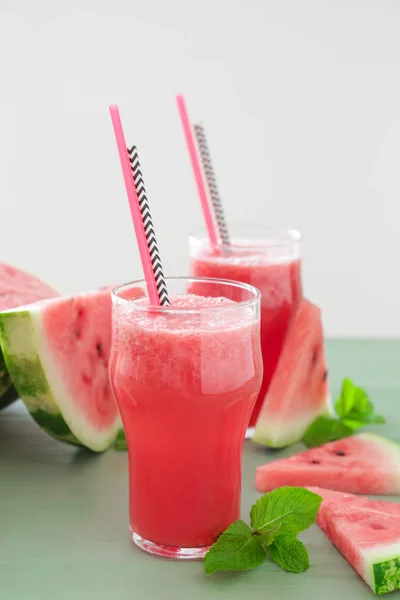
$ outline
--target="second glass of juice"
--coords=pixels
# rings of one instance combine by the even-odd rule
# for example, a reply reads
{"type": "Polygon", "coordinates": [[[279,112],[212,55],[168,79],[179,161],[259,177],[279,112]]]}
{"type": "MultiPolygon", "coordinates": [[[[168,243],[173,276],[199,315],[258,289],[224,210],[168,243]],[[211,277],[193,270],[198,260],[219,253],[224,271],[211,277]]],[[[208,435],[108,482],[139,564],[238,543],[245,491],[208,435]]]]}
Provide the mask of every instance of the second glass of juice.
{"type": "Polygon", "coordinates": [[[250,228],[230,232],[232,237],[230,245],[213,249],[204,231],[189,237],[191,262],[190,275],[200,277],[216,277],[243,282],[256,287],[261,291],[261,343],[264,373],[260,392],[252,413],[249,426],[255,426],[264,399],[276,368],[290,320],[302,297],[300,246],[301,235],[296,230],[268,229],[259,230],[250,228]]]}
{"type": "Polygon", "coordinates": [[[113,291],[113,334],[109,368],[112,389],[120,410],[128,446],[130,534],[134,542],[148,552],[171,558],[201,558],[227,526],[240,517],[241,468],[242,450],[245,431],[263,379],[260,340],[259,290],[245,284],[216,280],[189,278],[168,278],[167,283],[172,305],[165,307],[151,307],[147,298],[137,299],[137,286],[146,287],[142,281],[120,286],[113,291]]]}

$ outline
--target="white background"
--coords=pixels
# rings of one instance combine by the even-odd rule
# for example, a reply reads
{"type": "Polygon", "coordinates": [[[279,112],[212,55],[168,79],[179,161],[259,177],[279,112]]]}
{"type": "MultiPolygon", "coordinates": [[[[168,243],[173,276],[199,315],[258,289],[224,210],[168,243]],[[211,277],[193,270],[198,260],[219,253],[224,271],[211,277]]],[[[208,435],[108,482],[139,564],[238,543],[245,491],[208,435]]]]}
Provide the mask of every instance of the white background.
{"type": "Polygon", "coordinates": [[[1,259],[33,272],[66,293],[142,276],[107,105],[118,103],[129,143],[138,145],[157,232],[167,274],[183,274],[187,268],[186,234],[201,223],[201,215],[176,109],[174,93],[184,92],[193,120],[204,120],[230,223],[249,221],[301,229],[304,235],[304,278],[306,295],[323,308],[326,333],[331,336],[400,336],[400,2],[383,0],[0,0],[0,145],[1,259]]]}

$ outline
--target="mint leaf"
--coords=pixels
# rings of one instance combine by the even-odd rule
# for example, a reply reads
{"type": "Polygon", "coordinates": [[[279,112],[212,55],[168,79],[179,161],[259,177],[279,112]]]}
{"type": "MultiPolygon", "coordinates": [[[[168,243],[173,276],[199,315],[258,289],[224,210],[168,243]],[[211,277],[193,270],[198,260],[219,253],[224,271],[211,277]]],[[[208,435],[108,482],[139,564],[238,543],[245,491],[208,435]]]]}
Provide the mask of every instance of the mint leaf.
{"type": "Polygon", "coordinates": [[[354,431],[369,424],[384,424],[386,421],[382,415],[374,414],[369,415],[364,415],[366,416],[361,415],[343,419],[343,423],[348,427],[354,431]]]}
{"type": "Polygon", "coordinates": [[[359,387],[355,387],[355,395],[353,409],[350,413],[350,417],[352,414],[356,414],[360,416],[368,416],[373,414],[374,410],[374,406],[369,397],[367,393],[364,389],[359,387]]]}
{"type": "Polygon", "coordinates": [[[249,570],[262,564],[265,559],[265,552],[261,542],[260,536],[253,535],[249,526],[240,520],[231,524],[210,549],[205,556],[204,561],[204,567],[206,575],[210,575],[216,571],[237,570],[242,571],[249,570]]]}
{"type": "Polygon", "coordinates": [[[287,571],[298,573],[304,572],[310,567],[308,553],[303,543],[295,537],[285,536],[278,536],[268,549],[268,554],[273,561],[287,571]]]}
{"type": "Polygon", "coordinates": [[[369,423],[381,424],[385,422],[384,418],[380,415],[374,415],[374,406],[365,390],[361,387],[357,387],[347,378],[343,380],[341,394],[335,404],[335,408],[340,419],[347,426],[353,430],[357,429],[369,423]]]}
{"type": "Polygon", "coordinates": [[[372,415],[374,411],[374,407],[372,403],[364,389],[355,386],[349,379],[345,379],[342,386],[341,396],[338,399],[335,404],[335,408],[339,417],[343,420],[347,419],[364,422],[364,417],[372,415]]]}
{"type": "Polygon", "coordinates": [[[273,542],[275,538],[278,534],[281,526],[281,524],[279,524],[275,527],[262,532],[260,535],[262,544],[265,549],[273,542]]]}
{"type": "Polygon", "coordinates": [[[347,435],[352,435],[356,430],[368,424],[369,423],[364,420],[364,416],[359,418],[354,417],[352,418],[347,418],[340,422],[344,424],[345,426],[351,430],[349,434],[347,435]]]}
{"type": "Polygon", "coordinates": [[[381,415],[377,414],[374,414],[368,417],[367,423],[372,424],[385,424],[386,422],[385,418],[381,415]]]}
{"type": "Polygon", "coordinates": [[[118,432],[113,446],[115,450],[120,451],[127,451],[127,444],[125,434],[123,429],[120,429],[118,432]]]}
{"type": "Polygon", "coordinates": [[[303,488],[293,487],[282,487],[267,493],[252,506],[250,514],[252,528],[259,533],[265,533],[275,529],[280,525],[279,535],[287,535],[294,536],[310,526],[315,521],[322,498],[316,494],[303,488]]]}
{"type": "Polygon", "coordinates": [[[320,416],[311,424],[304,435],[303,440],[308,448],[320,446],[325,443],[346,437],[352,434],[353,428],[349,427],[348,425],[332,417],[324,416],[320,416]]]}
{"type": "Polygon", "coordinates": [[[335,409],[339,417],[342,418],[350,414],[354,407],[356,396],[356,388],[353,383],[349,378],[345,378],[342,383],[341,393],[339,397],[335,403],[335,409]]]}

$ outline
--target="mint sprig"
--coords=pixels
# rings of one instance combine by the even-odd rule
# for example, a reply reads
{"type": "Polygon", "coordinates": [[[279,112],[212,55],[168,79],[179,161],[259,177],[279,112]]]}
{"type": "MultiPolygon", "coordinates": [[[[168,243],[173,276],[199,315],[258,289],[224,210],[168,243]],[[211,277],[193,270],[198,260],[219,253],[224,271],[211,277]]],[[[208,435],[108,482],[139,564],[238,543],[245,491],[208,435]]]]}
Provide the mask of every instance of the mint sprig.
{"type": "Polygon", "coordinates": [[[304,443],[309,447],[315,447],[328,442],[337,440],[351,435],[358,429],[370,424],[381,424],[385,423],[384,417],[375,413],[374,406],[367,393],[363,388],[355,386],[349,378],[345,378],[343,381],[340,395],[334,404],[337,417],[322,416],[318,417],[310,426],[307,430],[303,438],[304,443]]]}
{"type": "Polygon", "coordinates": [[[350,379],[346,378],[343,381],[341,393],[335,404],[335,410],[341,420],[345,425],[354,430],[371,423],[381,424],[386,422],[382,415],[375,414],[374,406],[365,390],[359,387],[356,387],[350,379]]]}
{"type": "Polygon", "coordinates": [[[296,573],[301,573],[309,567],[309,560],[306,547],[295,537],[302,531],[314,523],[322,500],[320,496],[303,488],[289,487],[282,487],[266,494],[253,505],[250,512],[251,528],[241,520],[232,523],[221,535],[205,556],[204,563],[205,574],[210,575],[218,570],[225,571],[244,571],[252,569],[262,564],[267,556],[284,569],[296,573]]]}

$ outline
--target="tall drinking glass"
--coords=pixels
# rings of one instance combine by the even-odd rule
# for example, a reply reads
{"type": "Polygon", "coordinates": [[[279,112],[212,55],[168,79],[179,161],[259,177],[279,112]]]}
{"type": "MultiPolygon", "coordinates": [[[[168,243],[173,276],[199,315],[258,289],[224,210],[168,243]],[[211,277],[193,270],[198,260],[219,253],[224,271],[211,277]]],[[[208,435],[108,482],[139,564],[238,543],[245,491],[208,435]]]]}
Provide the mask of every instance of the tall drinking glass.
{"type": "Polygon", "coordinates": [[[259,291],[247,284],[200,278],[169,278],[167,282],[171,303],[169,307],[150,307],[148,298],[134,299],[138,285],[145,287],[143,280],[120,286],[113,290],[113,332],[110,362],[110,381],[121,415],[127,440],[129,460],[129,500],[131,537],[138,546],[151,553],[174,558],[200,558],[229,524],[239,518],[240,504],[242,447],[245,431],[263,379],[260,340],[259,291]]]}
{"type": "Polygon", "coordinates": [[[253,410],[249,424],[252,428],[256,423],[262,404],[276,368],[290,320],[302,297],[300,246],[301,237],[298,231],[275,229],[246,229],[230,231],[231,245],[222,247],[220,253],[211,248],[206,232],[201,232],[190,236],[191,275],[199,277],[216,277],[243,282],[256,287],[261,291],[261,344],[263,359],[263,379],[259,396],[253,410]]]}

